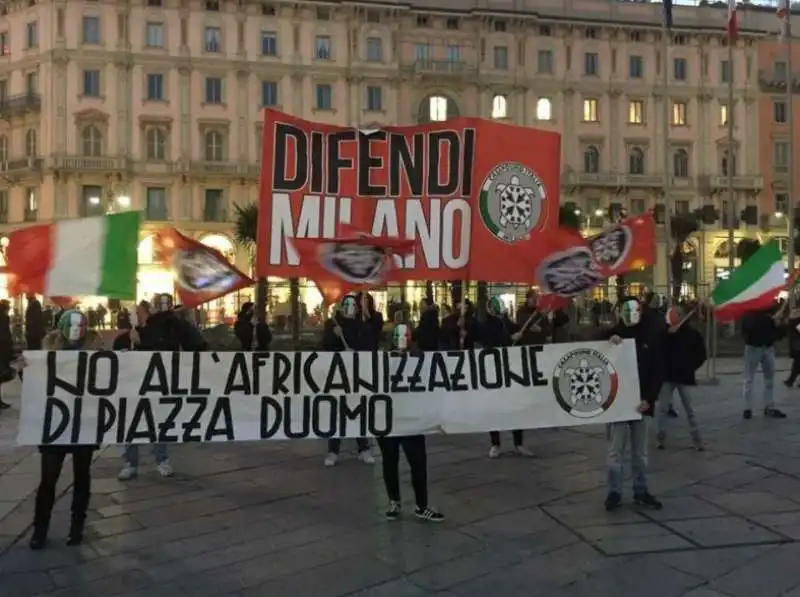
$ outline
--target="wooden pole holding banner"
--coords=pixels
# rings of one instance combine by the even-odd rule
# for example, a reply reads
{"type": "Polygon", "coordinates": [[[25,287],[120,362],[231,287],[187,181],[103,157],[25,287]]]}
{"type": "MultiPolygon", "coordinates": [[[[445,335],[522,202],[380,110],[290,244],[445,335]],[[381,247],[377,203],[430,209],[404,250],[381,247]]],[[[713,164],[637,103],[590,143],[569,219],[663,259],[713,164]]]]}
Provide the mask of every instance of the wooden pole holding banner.
{"type": "Polygon", "coordinates": [[[460,348],[464,349],[465,342],[467,334],[466,323],[466,304],[467,298],[468,280],[465,279],[462,283],[461,295],[460,316],[459,323],[460,321],[460,348]]]}
{"type": "MultiPolygon", "coordinates": [[[[526,331],[528,327],[537,323],[543,316],[543,314],[535,310],[527,319],[524,323],[522,327],[520,328],[519,333],[522,334],[526,331]]],[[[512,346],[515,346],[517,344],[517,340],[513,340],[512,346]]]]}

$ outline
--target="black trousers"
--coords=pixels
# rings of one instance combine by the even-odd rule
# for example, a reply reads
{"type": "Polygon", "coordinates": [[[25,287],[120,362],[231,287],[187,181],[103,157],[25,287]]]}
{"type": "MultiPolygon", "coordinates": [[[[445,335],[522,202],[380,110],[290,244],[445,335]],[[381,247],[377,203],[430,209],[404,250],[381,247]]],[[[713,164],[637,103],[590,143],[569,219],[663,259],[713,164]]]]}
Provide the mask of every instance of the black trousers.
{"type": "MultiPolygon", "coordinates": [[[[512,433],[513,442],[515,447],[523,445],[523,430],[513,430],[512,433]]],[[[500,436],[500,432],[495,431],[490,432],[490,437],[491,445],[499,447],[501,445],[500,436]]]]}
{"type": "Polygon", "coordinates": [[[800,355],[796,355],[798,356],[793,356],[791,368],[789,376],[785,382],[789,385],[793,385],[798,376],[800,376],[800,355]]]}
{"type": "Polygon", "coordinates": [[[27,350],[41,350],[42,348],[43,340],[37,335],[26,335],[26,344],[27,350]]]}
{"type": "Polygon", "coordinates": [[[400,502],[399,473],[399,459],[401,447],[409,464],[412,484],[415,496],[415,500],[417,508],[424,508],[428,507],[426,439],[422,434],[413,436],[389,437],[379,437],[377,441],[382,454],[382,469],[385,487],[390,500],[400,502]]]}
{"type": "Polygon", "coordinates": [[[83,522],[86,518],[90,497],[91,478],[90,469],[94,450],[94,446],[77,446],[62,450],[55,447],[48,447],[41,453],[41,480],[37,491],[35,503],[34,528],[40,532],[46,532],[55,500],[56,487],[63,465],[64,460],[68,453],[72,453],[73,475],[73,495],[71,511],[73,521],[83,522]]]}
{"type": "MultiPolygon", "coordinates": [[[[328,442],[328,449],[329,453],[338,454],[340,453],[341,445],[341,439],[330,439],[328,442]]],[[[361,452],[365,451],[369,449],[369,444],[367,438],[357,438],[356,441],[358,451],[361,452]]]]}

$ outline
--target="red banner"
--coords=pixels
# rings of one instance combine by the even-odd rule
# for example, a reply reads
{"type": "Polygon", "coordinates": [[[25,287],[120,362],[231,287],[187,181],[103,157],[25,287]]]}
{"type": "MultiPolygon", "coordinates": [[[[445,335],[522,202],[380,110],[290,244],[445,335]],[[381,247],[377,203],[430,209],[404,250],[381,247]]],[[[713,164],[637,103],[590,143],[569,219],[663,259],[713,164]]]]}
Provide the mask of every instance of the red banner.
{"type": "Polygon", "coordinates": [[[630,217],[613,226],[599,234],[589,237],[587,241],[598,265],[607,276],[613,276],[635,270],[639,270],[655,263],[656,259],[656,226],[652,211],[643,215],[630,217]]]}
{"type": "Polygon", "coordinates": [[[184,235],[174,229],[164,229],[154,234],[154,250],[159,261],[173,268],[180,301],[184,307],[192,308],[253,284],[252,280],[233,265],[218,251],[184,235]]]}
{"type": "Polygon", "coordinates": [[[394,127],[365,131],[310,122],[272,110],[265,110],[257,265],[259,276],[301,277],[306,275],[290,238],[335,238],[340,223],[354,226],[376,237],[398,237],[414,241],[415,253],[405,257],[395,256],[389,281],[476,279],[498,282],[532,282],[531,258],[545,257],[540,240],[544,230],[557,228],[560,178],[560,134],[471,118],[462,118],[416,126],[394,127]]]}

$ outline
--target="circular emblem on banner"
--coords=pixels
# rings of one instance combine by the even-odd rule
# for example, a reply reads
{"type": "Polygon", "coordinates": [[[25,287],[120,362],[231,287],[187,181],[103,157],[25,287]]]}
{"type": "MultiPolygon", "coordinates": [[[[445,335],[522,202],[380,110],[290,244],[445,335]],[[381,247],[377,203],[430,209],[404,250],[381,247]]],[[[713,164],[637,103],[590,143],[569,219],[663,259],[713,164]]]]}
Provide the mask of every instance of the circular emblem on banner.
{"type": "Polygon", "coordinates": [[[377,284],[382,281],[388,264],[388,257],[383,249],[379,247],[357,243],[333,242],[322,244],[319,250],[319,259],[322,266],[333,274],[350,283],[359,284],[377,284]]]}
{"type": "Polygon", "coordinates": [[[556,399],[561,408],[572,416],[583,419],[596,417],[607,411],[613,404],[617,395],[619,382],[617,372],[604,354],[592,349],[576,349],[565,354],[558,362],[553,373],[552,382],[556,399]]]}
{"type": "Polygon", "coordinates": [[[232,287],[239,278],[238,273],[232,270],[230,266],[205,249],[188,249],[177,251],[173,259],[173,265],[178,285],[182,288],[194,293],[223,292],[232,287]]]}
{"type": "Polygon", "coordinates": [[[545,186],[531,169],[516,162],[508,162],[495,167],[484,180],[480,196],[480,213],[483,223],[492,235],[509,244],[528,239],[530,233],[538,224],[542,214],[542,207],[546,197],[545,186]]]}
{"type": "Polygon", "coordinates": [[[618,225],[616,227],[590,238],[588,242],[596,261],[603,267],[610,269],[615,269],[621,266],[625,261],[630,251],[633,241],[633,235],[630,229],[625,225],[618,225]]]}
{"type": "Polygon", "coordinates": [[[552,254],[543,260],[536,271],[535,278],[541,292],[563,296],[571,296],[578,295],[601,283],[605,278],[597,268],[591,251],[584,247],[574,247],[552,254]]]}

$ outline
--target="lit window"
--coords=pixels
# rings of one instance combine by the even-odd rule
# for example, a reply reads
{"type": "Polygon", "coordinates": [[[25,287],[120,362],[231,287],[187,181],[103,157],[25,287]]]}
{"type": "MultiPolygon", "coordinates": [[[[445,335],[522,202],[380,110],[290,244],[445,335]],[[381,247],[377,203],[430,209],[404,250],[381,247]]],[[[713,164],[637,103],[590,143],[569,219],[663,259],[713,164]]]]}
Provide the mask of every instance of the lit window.
{"type": "Polygon", "coordinates": [[[447,98],[440,96],[434,96],[429,99],[429,115],[430,121],[445,121],[447,118],[447,98]]]}
{"type": "Polygon", "coordinates": [[[728,108],[727,104],[720,104],[719,109],[719,122],[720,126],[725,126],[728,122],[728,108]]]}
{"type": "Polygon", "coordinates": [[[583,106],[583,122],[598,122],[598,100],[592,98],[590,99],[584,99],[583,106]]]}
{"type": "Polygon", "coordinates": [[[629,106],[628,121],[631,124],[643,124],[644,118],[644,102],[641,100],[633,100],[629,102],[629,106]]]}
{"type": "Polygon", "coordinates": [[[680,126],[686,125],[687,121],[687,104],[684,102],[674,102],[672,112],[672,124],[680,126]]]}
{"type": "Polygon", "coordinates": [[[537,101],[536,110],[536,116],[537,120],[548,121],[552,119],[552,101],[548,98],[541,98],[537,101]]]}
{"type": "Polygon", "coordinates": [[[494,96],[492,104],[492,118],[497,119],[506,118],[508,114],[507,113],[507,98],[503,95],[498,95],[494,96]]]}

